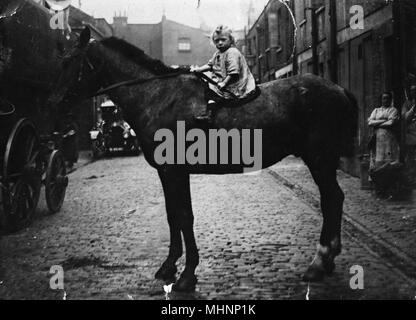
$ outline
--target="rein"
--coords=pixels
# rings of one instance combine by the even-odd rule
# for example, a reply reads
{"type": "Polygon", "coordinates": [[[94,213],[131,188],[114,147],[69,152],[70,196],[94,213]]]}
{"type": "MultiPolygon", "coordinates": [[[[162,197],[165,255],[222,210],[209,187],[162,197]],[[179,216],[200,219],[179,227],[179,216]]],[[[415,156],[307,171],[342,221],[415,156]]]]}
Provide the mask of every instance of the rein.
{"type": "MultiPolygon", "coordinates": [[[[191,74],[191,72],[187,72],[181,71],[183,72],[178,72],[162,75],[152,77],[143,79],[142,78],[138,78],[130,80],[123,81],[109,86],[105,88],[101,89],[89,96],[89,97],[93,97],[105,94],[112,90],[119,88],[123,86],[129,86],[161,79],[166,79],[176,77],[185,74],[191,74]]],[[[212,79],[203,73],[195,72],[194,74],[199,78],[212,84],[217,86],[217,82],[212,79]]],[[[226,89],[223,89],[223,91],[228,93],[235,97],[233,93],[226,89]]]]}
{"type": "Polygon", "coordinates": [[[176,77],[180,75],[187,74],[183,72],[175,72],[177,73],[173,73],[162,75],[152,77],[143,79],[142,78],[138,78],[131,80],[123,81],[109,86],[105,88],[99,90],[93,94],[88,97],[93,97],[104,94],[110,91],[118,88],[124,86],[131,86],[137,84],[144,83],[160,79],[164,79],[176,77]]]}
{"type": "MultiPolygon", "coordinates": [[[[195,72],[195,75],[205,81],[214,85],[218,85],[218,83],[203,73],[199,72],[195,72]]],[[[235,94],[228,90],[224,88],[223,87],[222,91],[227,93],[231,95],[233,99],[238,99],[238,98],[235,94]]]]}

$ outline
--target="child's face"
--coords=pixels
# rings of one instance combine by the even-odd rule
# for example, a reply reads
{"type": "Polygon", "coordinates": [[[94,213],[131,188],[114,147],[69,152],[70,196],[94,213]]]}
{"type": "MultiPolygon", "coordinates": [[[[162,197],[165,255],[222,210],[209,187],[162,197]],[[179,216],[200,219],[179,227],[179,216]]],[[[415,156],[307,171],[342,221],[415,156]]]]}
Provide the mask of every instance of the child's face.
{"type": "Polygon", "coordinates": [[[216,34],[213,38],[213,41],[219,51],[223,52],[230,48],[231,46],[231,40],[229,36],[227,35],[220,34],[216,34]]]}

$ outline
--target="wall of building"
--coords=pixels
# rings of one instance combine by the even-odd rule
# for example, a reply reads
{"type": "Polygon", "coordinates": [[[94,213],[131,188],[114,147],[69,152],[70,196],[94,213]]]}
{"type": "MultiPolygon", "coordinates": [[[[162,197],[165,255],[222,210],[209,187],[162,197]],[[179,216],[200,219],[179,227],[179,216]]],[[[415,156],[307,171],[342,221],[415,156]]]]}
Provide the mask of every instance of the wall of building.
{"type": "Polygon", "coordinates": [[[216,49],[212,42],[209,34],[198,28],[194,28],[165,19],[162,20],[163,39],[163,60],[166,65],[175,65],[184,66],[196,64],[197,65],[204,65],[211,59],[216,49]]]}
{"type": "MultiPolygon", "coordinates": [[[[393,47],[393,26],[392,21],[393,13],[392,4],[386,1],[374,0],[335,0],[337,23],[336,29],[337,49],[336,53],[338,84],[352,91],[358,99],[360,111],[359,122],[359,131],[356,146],[356,158],[344,160],[344,168],[349,172],[355,175],[360,176],[360,157],[368,152],[367,145],[370,133],[367,124],[367,120],[373,109],[379,105],[381,92],[393,89],[393,73],[395,62],[392,55],[393,47]],[[350,26],[351,15],[350,8],[354,5],[361,5],[364,9],[364,30],[353,30],[350,26]]],[[[325,78],[331,79],[331,43],[330,0],[291,0],[290,5],[294,10],[297,28],[297,39],[296,43],[298,72],[301,74],[312,73],[314,69],[313,56],[312,18],[314,13],[316,18],[317,52],[317,74],[325,78]]],[[[271,73],[276,71],[274,64],[268,64],[269,60],[262,61],[271,42],[278,41],[284,52],[285,59],[277,60],[284,63],[290,56],[293,29],[287,28],[277,32],[272,29],[277,27],[266,17],[279,7],[279,1],[271,0],[259,17],[257,21],[248,32],[246,41],[247,47],[247,58],[254,74],[260,82],[272,80],[271,73]],[[283,33],[290,36],[282,39],[277,38],[283,33]],[[270,35],[275,38],[270,40],[270,35]]],[[[413,44],[407,47],[408,61],[413,61],[407,68],[414,70],[416,82],[415,54],[416,50],[413,44]]],[[[291,74],[293,62],[288,62],[275,73],[278,77],[284,77],[291,74]]],[[[408,31],[406,43],[414,43],[415,33],[408,31]]],[[[408,18],[406,29],[415,31],[413,19],[408,18]]],[[[279,18],[277,24],[282,23],[285,19],[279,18]]],[[[410,5],[410,1],[404,0],[410,5]]],[[[414,12],[412,17],[416,16],[414,12]]]]}
{"type": "Polygon", "coordinates": [[[288,11],[284,5],[277,0],[272,0],[267,5],[250,30],[248,31],[246,39],[246,57],[253,74],[259,83],[275,79],[275,73],[290,62],[290,58],[293,50],[293,25],[288,11]]]}
{"type": "Polygon", "coordinates": [[[156,59],[163,60],[162,26],[162,23],[154,24],[128,24],[128,17],[114,17],[113,28],[114,32],[114,36],[121,38],[143,50],[146,54],[156,59]]]}
{"type": "Polygon", "coordinates": [[[416,84],[416,18],[416,1],[412,0],[403,0],[401,1],[403,8],[403,15],[405,35],[406,49],[406,59],[407,65],[405,66],[407,73],[407,85],[408,89],[411,84],[416,84]]]}
{"type": "Polygon", "coordinates": [[[163,17],[161,22],[157,24],[129,24],[127,17],[114,17],[113,30],[114,28],[114,35],[127,41],[142,49],[145,53],[154,58],[161,60],[167,65],[176,65],[181,66],[197,64],[200,65],[206,64],[216,50],[210,39],[209,33],[201,29],[188,26],[169,20],[163,17]]]}
{"type": "MultiPolygon", "coordinates": [[[[369,153],[367,146],[371,132],[366,122],[374,108],[379,107],[381,92],[393,90],[393,79],[392,75],[394,65],[392,53],[392,47],[393,43],[392,6],[373,1],[361,1],[365,11],[364,30],[352,30],[349,25],[351,15],[348,10],[348,16],[342,19],[338,25],[338,77],[340,85],[352,91],[357,98],[359,106],[359,130],[356,145],[356,151],[357,157],[344,161],[347,170],[356,175],[364,175],[359,165],[360,157],[369,153]]],[[[351,3],[347,1],[343,6],[339,2],[338,18],[340,11],[346,11],[344,5],[350,7],[351,3]]]]}
{"type": "Polygon", "coordinates": [[[385,7],[389,2],[382,0],[337,0],[337,19],[338,31],[350,26],[349,25],[351,17],[350,8],[353,6],[358,5],[364,8],[364,12],[366,17],[373,15],[376,11],[381,9],[385,7]]]}
{"type": "Polygon", "coordinates": [[[114,31],[111,25],[103,18],[98,18],[96,19],[95,20],[95,24],[97,28],[97,29],[101,31],[103,35],[108,37],[113,35],[114,33],[114,31]]]}

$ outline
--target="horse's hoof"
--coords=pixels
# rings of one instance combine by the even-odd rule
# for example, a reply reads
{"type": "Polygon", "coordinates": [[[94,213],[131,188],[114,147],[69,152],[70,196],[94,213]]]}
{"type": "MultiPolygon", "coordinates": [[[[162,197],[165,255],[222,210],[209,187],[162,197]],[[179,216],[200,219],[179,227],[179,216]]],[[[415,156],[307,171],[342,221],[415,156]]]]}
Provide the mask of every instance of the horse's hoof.
{"type": "Polygon", "coordinates": [[[308,282],[318,282],[323,280],[325,276],[326,272],[325,269],[313,265],[311,266],[310,266],[306,272],[302,277],[303,281],[308,282]]]}
{"type": "Polygon", "coordinates": [[[186,292],[184,293],[196,291],[195,290],[195,289],[197,281],[197,277],[194,275],[181,275],[180,279],[173,285],[173,290],[177,292],[186,292]]]}
{"type": "Polygon", "coordinates": [[[170,281],[174,282],[176,281],[176,277],[175,276],[177,272],[177,269],[175,265],[172,266],[168,266],[162,265],[155,275],[155,279],[160,280],[166,281],[170,281]]]}
{"type": "Polygon", "coordinates": [[[335,269],[335,263],[333,262],[326,262],[324,265],[324,270],[325,268],[326,275],[331,276],[333,273],[335,269]]]}
{"type": "Polygon", "coordinates": [[[303,276],[303,281],[308,282],[315,282],[322,281],[325,277],[326,276],[331,276],[333,273],[335,269],[335,263],[333,262],[326,262],[322,265],[324,266],[311,265],[303,276]]]}

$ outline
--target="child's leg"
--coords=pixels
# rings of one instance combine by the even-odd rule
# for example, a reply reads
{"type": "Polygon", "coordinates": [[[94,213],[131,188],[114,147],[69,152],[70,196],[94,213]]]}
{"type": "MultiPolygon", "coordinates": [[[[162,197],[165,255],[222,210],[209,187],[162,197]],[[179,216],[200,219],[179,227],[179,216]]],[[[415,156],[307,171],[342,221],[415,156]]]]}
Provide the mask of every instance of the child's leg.
{"type": "Polygon", "coordinates": [[[205,99],[207,103],[204,107],[204,108],[201,113],[199,113],[194,117],[198,120],[205,121],[212,121],[213,113],[217,104],[218,103],[223,99],[220,97],[207,86],[205,90],[205,99]]]}

